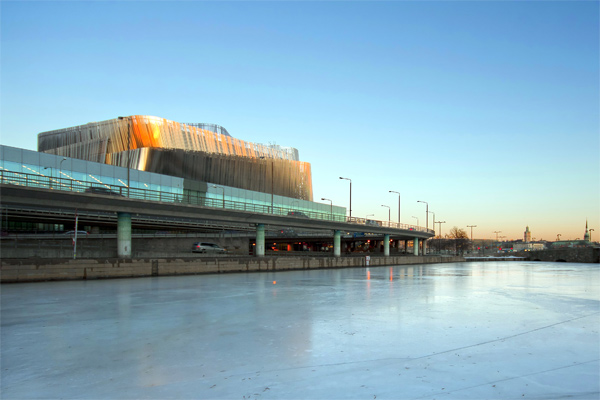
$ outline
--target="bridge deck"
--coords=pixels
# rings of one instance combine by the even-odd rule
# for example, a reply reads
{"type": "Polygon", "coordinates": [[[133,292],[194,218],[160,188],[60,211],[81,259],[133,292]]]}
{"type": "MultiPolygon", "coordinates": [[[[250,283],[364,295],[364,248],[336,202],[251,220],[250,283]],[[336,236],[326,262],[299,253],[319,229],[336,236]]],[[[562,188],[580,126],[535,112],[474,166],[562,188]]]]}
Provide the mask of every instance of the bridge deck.
{"type": "Polygon", "coordinates": [[[53,190],[41,188],[4,184],[0,184],[0,190],[2,194],[2,207],[59,209],[64,212],[89,211],[95,212],[100,211],[112,213],[121,212],[129,213],[138,219],[159,217],[170,222],[175,225],[179,223],[181,218],[191,218],[216,221],[224,223],[263,224],[273,226],[295,227],[309,229],[319,229],[340,230],[346,232],[366,232],[392,235],[397,239],[427,239],[433,237],[433,231],[422,227],[405,226],[404,224],[384,223],[376,226],[366,225],[355,219],[340,221],[327,219],[327,215],[319,215],[323,218],[301,218],[290,216],[286,214],[271,214],[263,210],[258,211],[254,208],[245,209],[237,206],[233,209],[210,207],[195,204],[114,196],[104,196],[74,191],[53,190]]]}

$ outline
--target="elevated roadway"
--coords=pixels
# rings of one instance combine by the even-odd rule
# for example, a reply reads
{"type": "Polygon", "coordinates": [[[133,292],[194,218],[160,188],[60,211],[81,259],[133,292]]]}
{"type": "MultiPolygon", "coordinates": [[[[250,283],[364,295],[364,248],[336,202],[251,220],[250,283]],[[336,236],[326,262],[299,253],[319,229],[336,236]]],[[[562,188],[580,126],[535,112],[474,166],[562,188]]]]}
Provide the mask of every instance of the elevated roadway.
{"type": "MultiPolygon", "coordinates": [[[[265,226],[278,227],[287,227],[303,229],[320,229],[333,231],[334,243],[334,254],[339,256],[339,239],[342,233],[360,232],[380,234],[385,238],[384,244],[389,245],[389,239],[423,241],[434,236],[433,231],[424,228],[404,226],[392,223],[380,222],[376,225],[367,225],[360,219],[338,221],[328,214],[317,214],[306,218],[266,212],[264,206],[260,206],[258,213],[255,203],[212,202],[210,206],[175,201],[171,194],[165,195],[163,202],[161,196],[152,196],[153,200],[78,191],[60,190],[1,183],[0,190],[2,209],[45,212],[58,211],[65,213],[100,213],[113,218],[116,214],[119,241],[130,249],[132,219],[141,225],[146,221],[161,221],[172,226],[190,225],[190,220],[207,224],[236,227],[242,230],[256,230],[257,240],[257,255],[264,255],[264,244],[265,226]],[[262,254],[259,249],[262,242],[262,254]],[[218,204],[225,207],[214,207],[218,204]]],[[[120,256],[127,257],[127,251],[120,251],[120,256]]],[[[266,211],[272,211],[268,206],[266,211]]]]}

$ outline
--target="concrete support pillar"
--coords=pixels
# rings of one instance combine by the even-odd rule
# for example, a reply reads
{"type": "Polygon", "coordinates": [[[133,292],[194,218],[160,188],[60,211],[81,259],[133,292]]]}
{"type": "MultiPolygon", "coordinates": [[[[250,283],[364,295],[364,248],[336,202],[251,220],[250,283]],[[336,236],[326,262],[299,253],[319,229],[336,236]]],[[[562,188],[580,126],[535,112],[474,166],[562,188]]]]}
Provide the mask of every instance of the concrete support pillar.
{"type": "Polygon", "coordinates": [[[428,240],[424,239],[422,241],[422,253],[423,255],[427,255],[427,247],[426,245],[427,241],[428,240]]]}
{"type": "Polygon", "coordinates": [[[389,256],[390,254],[390,247],[389,249],[390,241],[390,236],[389,234],[385,234],[384,237],[383,250],[384,248],[384,256],[389,256]]]}
{"type": "Polygon", "coordinates": [[[259,257],[263,257],[265,254],[265,228],[264,224],[257,224],[256,231],[256,256],[259,257]]]}
{"type": "Polygon", "coordinates": [[[118,258],[131,258],[132,251],[131,246],[132,241],[131,216],[129,213],[117,213],[117,222],[118,258]]]}
{"type": "Polygon", "coordinates": [[[334,257],[340,257],[341,255],[341,233],[339,230],[335,230],[334,233],[333,243],[334,249],[334,257]]]}
{"type": "Polygon", "coordinates": [[[418,238],[414,238],[413,241],[413,254],[416,256],[420,255],[419,254],[419,240],[418,238]]]}
{"type": "Polygon", "coordinates": [[[404,253],[407,254],[408,254],[408,250],[407,252],[408,246],[408,240],[404,240],[404,253]]]}

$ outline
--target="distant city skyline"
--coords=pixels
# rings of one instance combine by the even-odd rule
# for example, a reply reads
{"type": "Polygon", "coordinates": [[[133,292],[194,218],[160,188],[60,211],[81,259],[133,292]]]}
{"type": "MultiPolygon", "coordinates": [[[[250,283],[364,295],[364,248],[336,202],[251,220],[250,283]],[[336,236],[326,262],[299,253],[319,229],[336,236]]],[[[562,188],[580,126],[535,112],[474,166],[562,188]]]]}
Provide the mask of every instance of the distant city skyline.
{"type": "Polygon", "coordinates": [[[563,2],[15,2],[0,2],[0,144],[37,150],[37,133],[127,115],[151,115],[181,122],[215,123],[224,127],[233,137],[258,143],[274,143],[299,149],[301,159],[311,163],[314,199],[330,198],[334,205],[349,207],[349,184],[339,176],[352,179],[352,215],[397,221],[398,195],[389,191],[400,192],[402,223],[425,225],[425,219],[442,221],[442,235],[455,226],[469,232],[472,224],[474,239],[495,239],[497,230],[508,240],[522,239],[527,225],[536,240],[583,239],[586,224],[600,231],[600,131],[599,5],[596,1],[563,2]]]}

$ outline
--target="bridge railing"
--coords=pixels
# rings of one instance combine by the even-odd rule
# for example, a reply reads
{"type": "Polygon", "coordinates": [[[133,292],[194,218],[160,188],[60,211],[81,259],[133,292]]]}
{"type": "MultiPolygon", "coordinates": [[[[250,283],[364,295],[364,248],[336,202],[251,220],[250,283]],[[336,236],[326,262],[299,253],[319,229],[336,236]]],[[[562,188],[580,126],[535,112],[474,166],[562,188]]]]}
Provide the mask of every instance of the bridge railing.
{"type": "Polygon", "coordinates": [[[335,214],[301,210],[297,210],[292,207],[283,207],[247,202],[243,202],[206,197],[194,192],[175,193],[148,189],[144,189],[100,183],[83,182],[73,179],[46,176],[39,174],[24,173],[0,169],[0,182],[4,184],[91,194],[111,196],[122,196],[140,200],[197,205],[217,209],[223,209],[283,216],[290,216],[293,211],[295,217],[336,222],[345,222],[364,226],[367,232],[369,226],[376,227],[387,227],[396,229],[413,230],[417,232],[428,232],[434,234],[433,230],[422,227],[388,221],[378,221],[361,218],[341,216],[335,214]]]}

